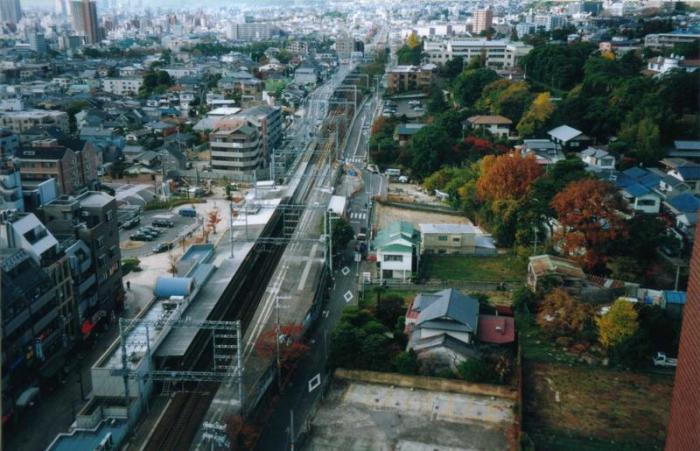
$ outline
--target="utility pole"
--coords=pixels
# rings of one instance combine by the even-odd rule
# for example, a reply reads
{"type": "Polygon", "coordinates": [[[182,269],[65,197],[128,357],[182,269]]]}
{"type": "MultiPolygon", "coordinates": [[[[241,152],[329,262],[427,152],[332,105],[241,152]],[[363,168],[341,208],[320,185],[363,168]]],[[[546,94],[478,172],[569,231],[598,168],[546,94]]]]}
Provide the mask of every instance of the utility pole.
{"type": "Polygon", "coordinates": [[[537,228],[535,227],[533,228],[534,234],[534,240],[533,251],[533,255],[537,255],[537,249],[538,237],[537,228]]]}
{"type": "Polygon", "coordinates": [[[229,197],[229,213],[230,231],[229,229],[230,237],[230,258],[233,259],[234,257],[234,238],[233,215],[233,206],[232,202],[229,197]]]}
{"type": "Polygon", "coordinates": [[[290,410],[290,451],[294,451],[295,447],[294,425],[294,417],[293,410],[290,410]]]}
{"type": "Polygon", "coordinates": [[[275,299],[276,321],[276,359],[277,369],[278,389],[280,393],[282,389],[281,372],[280,344],[280,329],[279,306],[279,296],[276,296],[275,299]]]}

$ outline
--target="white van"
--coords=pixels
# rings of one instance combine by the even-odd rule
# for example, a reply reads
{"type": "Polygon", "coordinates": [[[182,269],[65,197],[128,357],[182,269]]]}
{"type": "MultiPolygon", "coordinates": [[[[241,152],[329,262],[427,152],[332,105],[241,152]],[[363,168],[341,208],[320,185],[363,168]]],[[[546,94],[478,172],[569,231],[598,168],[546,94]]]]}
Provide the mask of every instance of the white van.
{"type": "Polygon", "coordinates": [[[401,171],[400,169],[392,168],[387,168],[384,174],[390,177],[397,177],[401,175],[401,171]]]}

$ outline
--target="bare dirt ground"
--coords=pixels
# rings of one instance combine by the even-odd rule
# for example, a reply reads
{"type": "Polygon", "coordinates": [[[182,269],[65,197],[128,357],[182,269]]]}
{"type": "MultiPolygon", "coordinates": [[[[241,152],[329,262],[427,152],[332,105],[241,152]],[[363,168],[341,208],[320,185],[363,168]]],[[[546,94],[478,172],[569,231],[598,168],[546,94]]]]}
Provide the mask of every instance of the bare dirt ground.
{"type": "Polygon", "coordinates": [[[533,363],[525,369],[524,412],[525,429],[543,430],[617,443],[635,443],[652,449],[662,446],[668,421],[670,401],[673,383],[672,377],[667,375],[646,374],[600,368],[586,368],[561,365],[533,363]]]}
{"type": "Polygon", "coordinates": [[[439,199],[426,193],[420,185],[408,183],[390,183],[388,189],[388,194],[409,198],[416,202],[425,204],[438,205],[444,205],[439,199]]]}
{"type": "Polygon", "coordinates": [[[412,224],[417,228],[420,223],[438,223],[467,224],[471,224],[468,218],[456,214],[454,215],[422,211],[417,211],[404,208],[399,208],[376,203],[376,226],[378,230],[395,221],[406,221],[412,224]]]}

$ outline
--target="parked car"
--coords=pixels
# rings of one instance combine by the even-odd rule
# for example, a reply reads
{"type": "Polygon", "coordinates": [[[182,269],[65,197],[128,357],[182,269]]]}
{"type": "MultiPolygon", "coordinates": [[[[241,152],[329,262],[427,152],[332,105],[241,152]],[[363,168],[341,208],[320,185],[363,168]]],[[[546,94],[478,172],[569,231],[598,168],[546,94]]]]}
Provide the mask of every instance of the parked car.
{"type": "Polygon", "coordinates": [[[130,239],[133,241],[153,241],[155,238],[153,236],[141,233],[137,233],[130,235],[130,239]]]}
{"type": "Polygon", "coordinates": [[[136,217],[130,219],[126,221],[122,224],[122,228],[126,230],[131,229],[135,227],[140,224],[140,216],[136,216],[136,217]]]}
{"type": "Polygon", "coordinates": [[[378,173],[379,171],[378,167],[374,164],[371,164],[367,165],[367,170],[372,173],[378,173]]]}
{"type": "Polygon", "coordinates": [[[142,228],[148,232],[149,232],[158,236],[163,232],[157,228],[150,226],[146,226],[142,228]]]}
{"type": "Polygon", "coordinates": [[[157,245],[152,249],[154,253],[159,253],[164,252],[173,248],[174,244],[171,242],[169,243],[161,243],[157,245]]]}
{"type": "Polygon", "coordinates": [[[677,365],[677,359],[667,357],[664,352],[657,352],[653,359],[654,366],[669,368],[675,368],[677,365]]]}
{"type": "Polygon", "coordinates": [[[171,220],[158,218],[152,221],[152,226],[159,227],[165,227],[170,228],[174,227],[175,223],[171,220]]]}
{"type": "Polygon", "coordinates": [[[186,217],[196,217],[196,211],[194,208],[188,207],[183,207],[185,208],[181,208],[178,212],[181,216],[186,217]]]}

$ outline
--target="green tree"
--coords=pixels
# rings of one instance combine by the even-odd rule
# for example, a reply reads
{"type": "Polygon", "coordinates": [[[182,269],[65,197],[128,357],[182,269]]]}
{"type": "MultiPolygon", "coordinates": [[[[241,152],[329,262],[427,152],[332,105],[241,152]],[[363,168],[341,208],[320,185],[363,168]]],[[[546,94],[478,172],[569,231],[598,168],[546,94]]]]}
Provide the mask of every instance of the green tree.
{"type": "Polygon", "coordinates": [[[445,100],[445,97],[442,89],[437,86],[433,85],[431,88],[430,96],[427,102],[427,108],[428,112],[433,114],[442,112],[448,109],[450,107],[445,100]]]}
{"type": "Polygon", "coordinates": [[[655,164],[666,152],[660,147],[660,132],[659,127],[652,118],[642,118],[638,123],[625,125],[620,131],[620,138],[631,145],[634,150],[634,155],[642,162],[646,164],[655,164]]]}
{"type": "Polygon", "coordinates": [[[478,69],[467,69],[454,80],[453,87],[454,97],[462,106],[471,107],[481,95],[483,89],[490,83],[498,79],[497,73],[490,69],[480,68],[478,69]]]}
{"type": "Polygon", "coordinates": [[[331,237],[333,244],[334,251],[339,251],[345,249],[350,241],[354,238],[354,230],[348,221],[344,217],[339,217],[331,221],[331,237]]]}
{"type": "Polygon", "coordinates": [[[405,310],[403,306],[403,299],[398,296],[387,296],[377,303],[375,310],[377,310],[375,314],[378,320],[380,321],[386,326],[390,328],[394,327],[399,317],[404,314],[405,310]]]}
{"type": "Polygon", "coordinates": [[[459,376],[468,382],[477,383],[493,383],[497,380],[497,376],[490,365],[484,360],[477,358],[469,358],[457,366],[459,376]]]}
{"type": "Polygon", "coordinates": [[[411,168],[414,174],[420,177],[424,177],[436,171],[445,161],[445,157],[452,145],[450,137],[443,128],[432,126],[425,126],[413,136],[411,143],[411,168]]]}
{"type": "Polygon", "coordinates": [[[440,75],[446,79],[451,80],[458,76],[462,72],[464,68],[464,61],[462,57],[454,57],[443,64],[440,69],[440,75]]]}
{"type": "Polygon", "coordinates": [[[417,374],[418,370],[418,364],[417,359],[415,354],[412,350],[408,351],[401,352],[394,357],[392,364],[396,371],[401,374],[409,375],[413,375],[417,374]]]}

